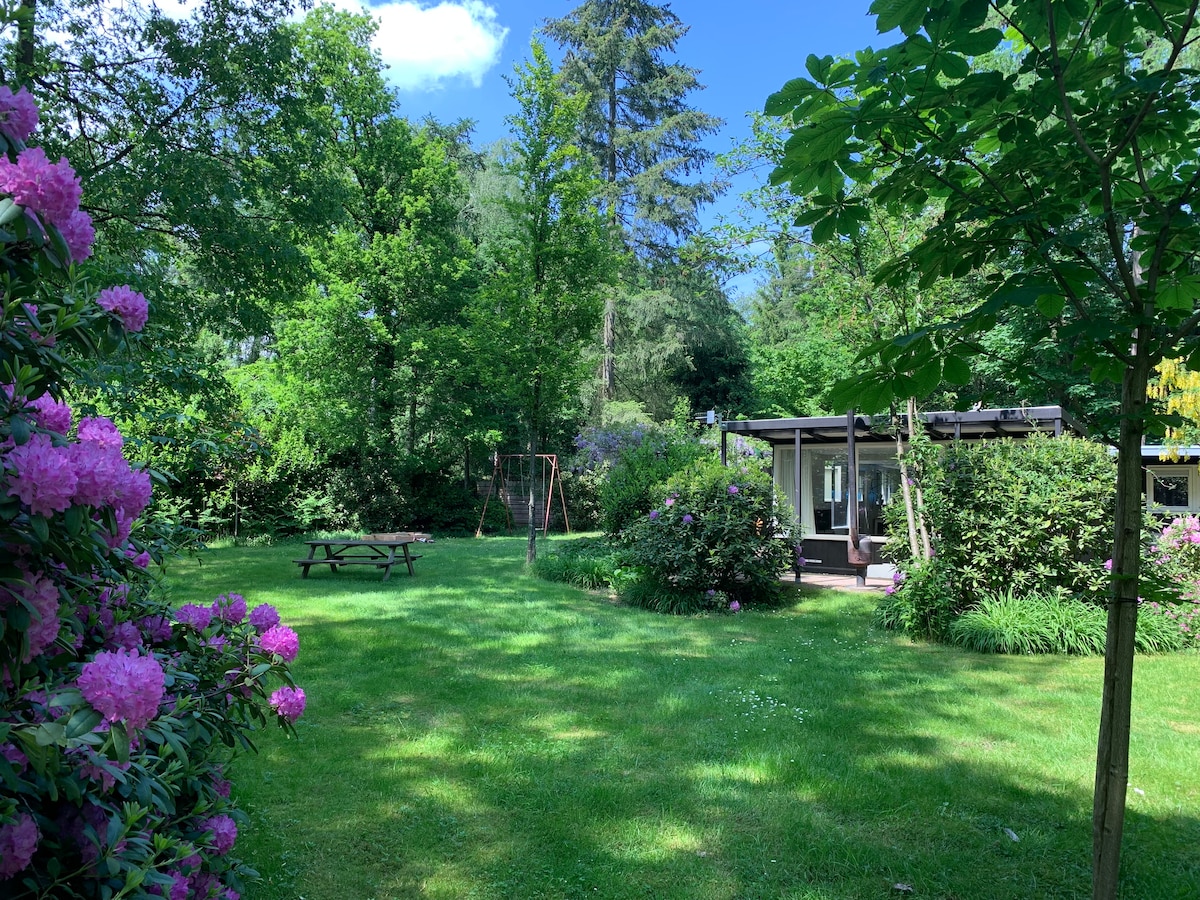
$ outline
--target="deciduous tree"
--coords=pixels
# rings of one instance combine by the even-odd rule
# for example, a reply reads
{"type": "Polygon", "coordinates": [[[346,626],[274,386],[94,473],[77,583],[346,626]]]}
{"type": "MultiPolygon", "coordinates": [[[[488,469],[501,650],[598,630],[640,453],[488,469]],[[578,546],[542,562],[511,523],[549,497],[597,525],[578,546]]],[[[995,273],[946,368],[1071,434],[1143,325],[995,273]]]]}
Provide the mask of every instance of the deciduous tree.
{"type": "Polygon", "coordinates": [[[1196,255],[1200,232],[1195,210],[1200,190],[1200,72],[1185,63],[1197,33],[1198,0],[1130,0],[1100,3],[1021,0],[875,0],[879,31],[900,30],[899,43],[842,60],[808,57],[807,76],[795,79],[767,101],[768,113],[791,116],[796,126],[773,180],[821,199],[812,220],[814,232],[832,241],[857,229],[868,203],[921,213],[931,202],[941,205],[941,218],[916,245],[876,271],[880,284],[987,273],[987,289],[977,307],[951,324],[929,326],[869,348],[876,369],[840,391],[841,401],[872,409],[934,388],[942,379],[963,380],[980,336],[1013,306],[1038,310],[1059,340],[1076,342],[1076,359],[1099,381],[1120,382],[1119,463],[1113,577],[1095,783],[1093,889],[1095,898],[1116,897],[1126,792],[1142,512],[1140,444],[1156,415],[1146,398],[1151,370],[1163,357],[1183,357],[1200,369],[1200,278],[1196,255]],[[984,64],[996,52],[1010,60],[1006,66],[984,64]],[[849,189],[855,183],[869,186],[869,194],[849,189]]]}

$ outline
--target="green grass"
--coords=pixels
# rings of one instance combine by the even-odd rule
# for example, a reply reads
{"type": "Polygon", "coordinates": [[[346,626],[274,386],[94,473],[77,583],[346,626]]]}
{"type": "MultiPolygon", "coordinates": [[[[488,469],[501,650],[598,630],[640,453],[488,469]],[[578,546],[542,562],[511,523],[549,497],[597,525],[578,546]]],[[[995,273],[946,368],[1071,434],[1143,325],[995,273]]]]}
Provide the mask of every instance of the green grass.
{"type": "MultiPolygon", "coordinates": [[[[523,538],[439,540],[418,563],[415,579],[400,571],[386,585],[367,567],[299,578],[296,546],[215,550],[202,562],[176,563],[169,578],[176,602],[207,600],[230,589],[276,606],[303,641],[294,671],[310,700],[296,739],[263,733],[259,755],[239,758],[233,772],[238,800],[252,818],[237,848],[264,876],[246,900],[384,900],[388,898],[866,898],[1090,898],[1091,803],[1102,659],[986,656],[956,648],[912,643],[871,626],[871,596],[830,592],[797,593],[795,603],[773,611],[680,618],[617,606],[606,597],[525,576],[523,538]]],[[[1124,898],[1200,897],[1200,656],[1188,654],[1137,659],[1131,775],[1123,867],[1124,898]]]]}

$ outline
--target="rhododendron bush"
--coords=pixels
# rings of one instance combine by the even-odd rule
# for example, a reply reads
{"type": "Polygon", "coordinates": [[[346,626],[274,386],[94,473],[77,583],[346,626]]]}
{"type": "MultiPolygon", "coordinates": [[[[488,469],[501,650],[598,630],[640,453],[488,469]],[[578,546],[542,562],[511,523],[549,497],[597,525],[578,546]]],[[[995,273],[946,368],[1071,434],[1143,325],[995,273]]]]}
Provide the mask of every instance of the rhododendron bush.
{"type": "Polygon", "coordinates": [[[286,667],[299,653],[298,637],[268,605],[249,609],[245,598],[229,592],[207,605],[172,609],[154,585],[151,550],[162,545],[141,521],[151,499],[151,475],[126,461],[122,436],[107,418],[78,416],[64,400],[72,358],[105,352],[140,332],[150,311],[145,297],[128,285],[92,289],[75,267],[90,256],[94,233],[89,215],[78,207],[83,188],[65,160],[51,162],[39,148],[24,146],[37,125],[37,108],[27,91],[0,88],[0,509],[0,897],[101,897],[236,898],[250,872],[233,854],[243,814],[234,807],[224,769],[235,751],[250,746],[253,732],[275,722],[288,730],[304,710],[305,698],[286,667]]]}

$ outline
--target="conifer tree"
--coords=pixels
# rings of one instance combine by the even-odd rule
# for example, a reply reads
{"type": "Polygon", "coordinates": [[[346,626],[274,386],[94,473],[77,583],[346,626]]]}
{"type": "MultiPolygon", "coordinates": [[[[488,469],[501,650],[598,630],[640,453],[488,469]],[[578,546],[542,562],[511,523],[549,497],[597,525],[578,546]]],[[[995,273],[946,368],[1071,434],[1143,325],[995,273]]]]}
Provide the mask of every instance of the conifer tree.
{"type": "MultiPolygon", "coordinates": [[[[596,160],[605,185],[604,202],[606,215],[638,262],[649,265],[674,258],[674,248],[696,231],[698,210],[717,195],[717,183],[699,177],[712,156],[699,142],[720,127],[722,120],[689,106],[688,96],[701,88],[696,70],[672,59],[677,43],[689,31],[668,6],[641,0],[588,0],[562,18],[547,20],[543,31],[565,50],[561,73],[571,92],[587,94],[589,101],[582,118],[580,143],[596,160]]],[[[605,309],[601,396],[610,400],[616,391],[613,366],[617,310],[616,295],[610,295],[605,309]]]]}

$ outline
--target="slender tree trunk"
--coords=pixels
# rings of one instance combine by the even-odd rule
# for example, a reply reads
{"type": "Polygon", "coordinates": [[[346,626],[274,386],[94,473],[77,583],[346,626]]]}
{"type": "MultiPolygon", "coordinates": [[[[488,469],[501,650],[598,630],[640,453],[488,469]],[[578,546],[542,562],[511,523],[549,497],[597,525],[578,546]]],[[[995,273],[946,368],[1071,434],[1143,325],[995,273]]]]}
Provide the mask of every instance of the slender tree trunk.
{"type": "Polygon", "coordinates": [[[538,442],[536,428],[531,427],[529,437],[529,462],[528,518],[527,547],[526,560],[527,564],[531,564],[536,560],[537,552],[536,484],[534,473],[537,462],[538,442]]]}
{"type": "Polygon", "coordinates": [[[536,560],[537,552],[536,482],[535,475],[539,445],[538,425],[540,419],[541,378],[539,374],[535,381],[529,428],[529,436],[528,440],[529,454],[528,533],[526,563],[531,564],[536,560]]]}
{"type": "Polygon", "coordinates": [[[1143,340],[1136,345],[1133,364],[1127,369],[1123,378],[1113,560],[1113,596],[1109,605],[1102,704],[1097,753],[1093,822],[1093,900],[1115,900],[1117,895],[1128,777],[1132,690],[1143,508],[1141,456],[1146,398],[1151,362],[1143,340]]]}
{"type": "MultiPolygon", "coordinates": [[[[930,537],[924,511],[923,491],[918,479],[915,483],[915,518],[920,537],[924,561],[928,562],[933,556],[930,537]]],[[[907,402],[908,420],[911,446],[918,424],[916,398],[910,397],[907,402]]]]}
{"type": "Polygon", "coordinates": [[[907,528],[911,555],[914,560],[920,560],[920,547],[918,542],[915,512],[906,457],[907,453],[903,446],[903,432],[898,430],[896,439],[902,491],[905,508],[907,528]]]}
{"type": "Polygon", "coordinates": [[[616,301],[615,294],[610,290],[606,295],[603,323],[602,350],[602,357],[600,379],[600,392],[602,401],[608,401],[615,398],[615,335],[616,301]]]}

